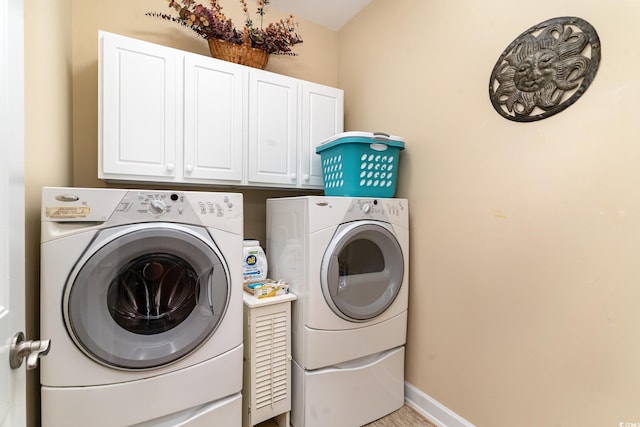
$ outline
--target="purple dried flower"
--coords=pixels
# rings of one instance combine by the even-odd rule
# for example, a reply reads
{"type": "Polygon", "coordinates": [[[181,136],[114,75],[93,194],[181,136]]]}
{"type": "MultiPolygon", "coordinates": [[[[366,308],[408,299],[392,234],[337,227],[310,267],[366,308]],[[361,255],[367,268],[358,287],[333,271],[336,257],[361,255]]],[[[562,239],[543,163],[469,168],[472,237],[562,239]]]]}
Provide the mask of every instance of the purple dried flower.
{"type": "Polygon", "coordinates": [[[298,55],[291,50],[293,46],[303,42],[301,38],[296,31],[297,25],[292,14],[286,21],[282,20],[275,23],[271,23],[263,29],[263,19],[266,13],[265,7],[269,4],[270,0],[258,0],[257,14],[260,15],[260,28],[255,28],[247,7],[246,0],[239,0],[246,15],[246,19],[242,30],[236,29],[231,21],[224,14],[218,0],[210,0],[210,8],[198,3],[193,0],[168,0],[168,5],[178,13],[177,17],[168,14],[148,11],[145,15],[159,18],[177,23],[192,30],[205,39],[218,39],[237,44],[250,43],[251,47],[263,50],[270,54],[298,55]]]}

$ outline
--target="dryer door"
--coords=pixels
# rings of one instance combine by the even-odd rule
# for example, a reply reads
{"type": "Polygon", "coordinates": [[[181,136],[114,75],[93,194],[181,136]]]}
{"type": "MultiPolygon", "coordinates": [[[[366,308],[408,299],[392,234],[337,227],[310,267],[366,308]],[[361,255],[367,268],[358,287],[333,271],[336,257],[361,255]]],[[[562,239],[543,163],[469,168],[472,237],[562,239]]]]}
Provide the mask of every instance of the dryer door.
{"type": "Polygon", "coordinates": [[[346,320],[355,321],[364,321],[372,319],[382,313],[393,303],[401,288],[404,275],[404,258],[400,245],[387,224],[373,221],[355,221],[340,226],[328,246],[323,259],[321,271],[321,285],[325,300],[335,313],[346,320]]]}
{"type": "Polygon", "coordinates": [[[107,366],[123,369],[148,369],[166,365],[182,358],[200,346],[213,334],[225,313],[230,293],[230,279],[227,265],[208,232],[202,228],[166,223],[152,223],[106,229],[99,233],[72,272],[65,286],[63,309],[67,329],[78,347],[91,358],[107,366]]]}

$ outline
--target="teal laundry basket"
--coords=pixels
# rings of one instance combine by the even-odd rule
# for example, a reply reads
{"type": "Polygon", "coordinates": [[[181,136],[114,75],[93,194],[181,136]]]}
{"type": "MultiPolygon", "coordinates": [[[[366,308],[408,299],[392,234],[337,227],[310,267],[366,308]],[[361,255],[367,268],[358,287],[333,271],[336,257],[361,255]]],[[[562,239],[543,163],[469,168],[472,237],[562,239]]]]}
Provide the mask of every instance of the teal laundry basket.
{"type": "Polygon", "coordinates": [[[321,161],[325,195],[332,196],[369,197],[392,198],[395,194],[398,172],[399,154],[405,147],[404,138],[380,133],[360,132],[343,132],[325,141],[315,149],[321,157],[321,161]]]}

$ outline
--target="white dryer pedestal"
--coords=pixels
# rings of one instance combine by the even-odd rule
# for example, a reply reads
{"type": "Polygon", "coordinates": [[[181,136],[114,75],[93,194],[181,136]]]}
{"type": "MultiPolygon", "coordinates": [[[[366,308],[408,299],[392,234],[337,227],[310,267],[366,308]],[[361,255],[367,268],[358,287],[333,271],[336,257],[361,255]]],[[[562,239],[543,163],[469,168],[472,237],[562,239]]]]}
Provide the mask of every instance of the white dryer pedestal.
{"type": "Polygon", "coordinates": [[[401,346],[387,351],[331,367],[305,371],[293,360],[293,383],[291,425],[295,427],[347,427],[360,426],[379,419],[400,408],[404,403],[404,363],[405,347],[401,346]]]}

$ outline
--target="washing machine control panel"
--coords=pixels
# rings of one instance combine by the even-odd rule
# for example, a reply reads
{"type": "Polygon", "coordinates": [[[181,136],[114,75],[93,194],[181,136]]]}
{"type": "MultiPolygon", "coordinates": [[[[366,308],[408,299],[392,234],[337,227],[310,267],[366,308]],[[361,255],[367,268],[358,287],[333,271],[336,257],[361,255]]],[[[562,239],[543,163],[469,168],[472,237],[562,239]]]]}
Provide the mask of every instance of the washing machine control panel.
{"type": "Polygon", "coordinates": [[[212,200],[211,198],[204,200],[188,200],[184,193],[163,191],[164,192],[150,192],[138,191],[135,197],[123,200],[123,207],[130,211],[133,211],[143,216],[150,215],[155,218],[174,219],[180,218],[187,214],[195,214],[198,216],[214,216],[221,217],[225,216],[226,210],[234,206],[225,195],[219,200],[212,200]]]}
{"type": "Polygon", "coordinates": [[[164,192],[150,192],[138,191],[134,197],[127,197],[121,202],[121,207],[131,212],[134,212],[142,216],[150,215],[154,217],[163,216],[167,215],[171,216],[182,213],[184,202],[184,196],[178,193],[164,192]]]}
{"type": "Polygon", "coordinates": [[[239,193],[192,191],[114,189],[107,188],[45,187],[42,194],[41,222],[70,222],[103,223],[111,226],[147,222],[171,222],[196,225],[223,229],[240,235],[243,231],[243,195],[239,193]]]}
{"type": "MultiPolygon", "coordinates": [[[[241,214],[242,203],[231,194],[217,193],[208,193],[169,191],[154,191],[132,190],[121,200],[116,212],[120,217],[143,222],[152,221],[168,221],[195,224],[214,225],[221,223],[227,224],[229,220],[233,220],[241,214]]],[[[119,219],[111,217],[116,221],[119,219]]]]}
{"type": "Polygon", "coordinates": [[[166,212],[167,208],[167,206],[165,202],[161,200],[154,199],[149,202],[149,212],[153,213],[154,214],[162,214],[166,212]]]}

